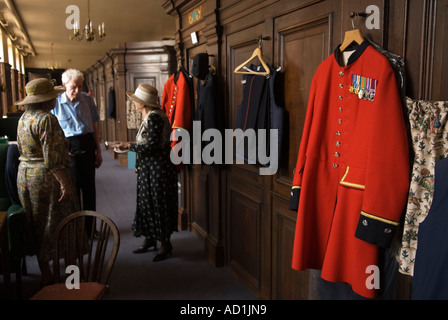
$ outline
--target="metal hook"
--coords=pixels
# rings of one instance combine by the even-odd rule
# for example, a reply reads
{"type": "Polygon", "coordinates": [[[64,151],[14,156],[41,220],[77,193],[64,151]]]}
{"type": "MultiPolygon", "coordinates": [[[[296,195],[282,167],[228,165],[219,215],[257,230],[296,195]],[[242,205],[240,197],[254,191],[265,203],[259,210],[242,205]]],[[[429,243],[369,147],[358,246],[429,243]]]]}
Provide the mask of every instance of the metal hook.
{"type": "Polygon", "coordinates": [[[261,35],[256,39],[258,42],[260,50],[261,49],[263,44],[263,40],[268,40],[272,39],[268,36],[269,37],[264,37],[261,35]]]}
{"type": "Polygon", "coordinates": [[[355,13],[357,12],[352,12],[350,15],[352,25],[353,29],[355,29],[354,18],[359,17],[357,18],[361,17],[365,17],[364,18],[368,16],[369,14],[365,12],[355,13]]]}

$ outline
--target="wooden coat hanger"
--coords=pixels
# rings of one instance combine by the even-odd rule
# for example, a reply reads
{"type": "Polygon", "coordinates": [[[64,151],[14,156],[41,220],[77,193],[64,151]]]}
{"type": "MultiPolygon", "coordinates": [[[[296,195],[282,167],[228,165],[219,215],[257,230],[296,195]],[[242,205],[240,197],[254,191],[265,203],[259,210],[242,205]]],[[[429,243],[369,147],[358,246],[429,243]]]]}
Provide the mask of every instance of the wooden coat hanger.
{"type": "Polygon", "coordinates": [[[258,37],[259,45],[253,52],[250,58],[248,59],[243,63],[237,67],[235,68],[234,73],[244,74],[265,75],[270,75],[270,70],[266,63],[265,62],[262,57],[262,52],[261,50],[263,38],[262,39],[261,35],[259,39],[258,37]],[[258,58],[265,71],[260,71],[260,72],[252,70],[245,66],[250,62],[250,61],[254,59],[254,58],[258,58]],[[242,71],[245,70],[247,71],[242,71]]]}
{"type": "Polygon", "coordinates": [[[353,13],[351,14],[352,24],[353,30],[349,30],[345,32],[345,34],[343,42],[340,47],[340,51],[343,52],[351,43],[355,42],[359,44],[361,44],[364,40],[364,39],[360,30],[355,28],[353,20],[354,17],[363,16],[367,14],[359,13],[353,13]]]}

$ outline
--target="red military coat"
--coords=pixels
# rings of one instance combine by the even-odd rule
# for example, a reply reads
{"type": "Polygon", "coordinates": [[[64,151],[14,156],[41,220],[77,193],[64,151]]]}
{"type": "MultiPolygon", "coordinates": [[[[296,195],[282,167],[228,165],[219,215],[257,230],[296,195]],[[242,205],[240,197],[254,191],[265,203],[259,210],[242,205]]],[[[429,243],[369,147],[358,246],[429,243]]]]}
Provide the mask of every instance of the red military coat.
{"type": "MultiPolygon", "coordinates": [[[[190,97],[190,88],[183,72],[179,71],[171,76],[165,84],[163,91],[161,104],[161,108],[167,115],[172,129],[184,129],[188,131],[190,130],[192,118],[192,109],[190,97]]],[[[176,143],[178,141],[172,141],[172,148],[176,143]]]]}
{"type": "Polygon", "coordinates": [[[291,208],[298,208],[292,265],[293,269],[302,270],[309,268],[322,270],[321,277],[327,281],[349,283],[357,294],[371,298],[376,296],[377,290],[367,288],[366,282],[372,271],[366,267],[379,264],[379,246],[387,247],[390,243],[404,209],[409,188],[409,152],[404,117],[394,72],[386,58],[365,41],[350,57],[347,66],[338,63],[338,50],[320,64],[312,80],[306,118],[295,171],[291,196],[291,208]]]}

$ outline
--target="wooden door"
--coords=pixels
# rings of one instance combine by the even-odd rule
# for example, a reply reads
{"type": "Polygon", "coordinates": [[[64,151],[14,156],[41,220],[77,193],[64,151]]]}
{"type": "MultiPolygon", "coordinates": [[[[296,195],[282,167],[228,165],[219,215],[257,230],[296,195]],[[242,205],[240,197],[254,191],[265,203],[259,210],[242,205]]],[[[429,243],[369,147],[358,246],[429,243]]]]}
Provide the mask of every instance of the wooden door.
{"type": "Polygon", "coordinates": [[[319,64],[332,53],[334,45],[334,31],[338,26],[338,21],[332,17],[340,15],[339,8],[328,5],[300,9],[273,19],[273,27],[274,43],[273,58],[274,64],[282,67],[282,91],[277,92],[279,96],[284,98],[284,107],[288,113],[286,140],[283,148],[282,160],[277,174],[273,177],[272,200],[272,217],[273,223],[272,242],[273,252],[272,256],[273,276],[272,298],[279,299],[306,299],[313,287],[309,285],[309,276],[307,271],[296,271],[291,268],[296,212],[289,210],[289,197],[307,108],[309,92],[313,76],[319,64]]]}

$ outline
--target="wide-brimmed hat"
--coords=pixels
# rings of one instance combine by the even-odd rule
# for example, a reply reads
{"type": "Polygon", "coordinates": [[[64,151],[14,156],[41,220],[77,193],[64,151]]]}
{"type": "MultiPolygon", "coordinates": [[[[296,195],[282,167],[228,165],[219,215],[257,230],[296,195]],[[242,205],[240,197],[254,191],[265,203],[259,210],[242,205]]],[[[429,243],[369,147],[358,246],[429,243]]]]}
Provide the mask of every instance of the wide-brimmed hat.
{"type": "Polygon", "coordinates": [[[57,97],[60,93],[65,91],[65,88],[63,86],[59,86],[55,87],[53,83],[49,80],[44,78],[39,78],[30,81],[26,84],[25,89],[27,96],[23,99],[15,103],[15,105],[24,105],[38,103],[42,102],[49,101],[57,97]]]}
{"type": "Polygon", "coordinates": [[[128,91],[126,93],[130,100],[136,101],[143,104],[144,105],[150,107],[160,108],[159,102],[158,91],[157,89],[148,84],[144,83],[141,83],[137,88],[135,91],[136,92],[128,91]]]}

